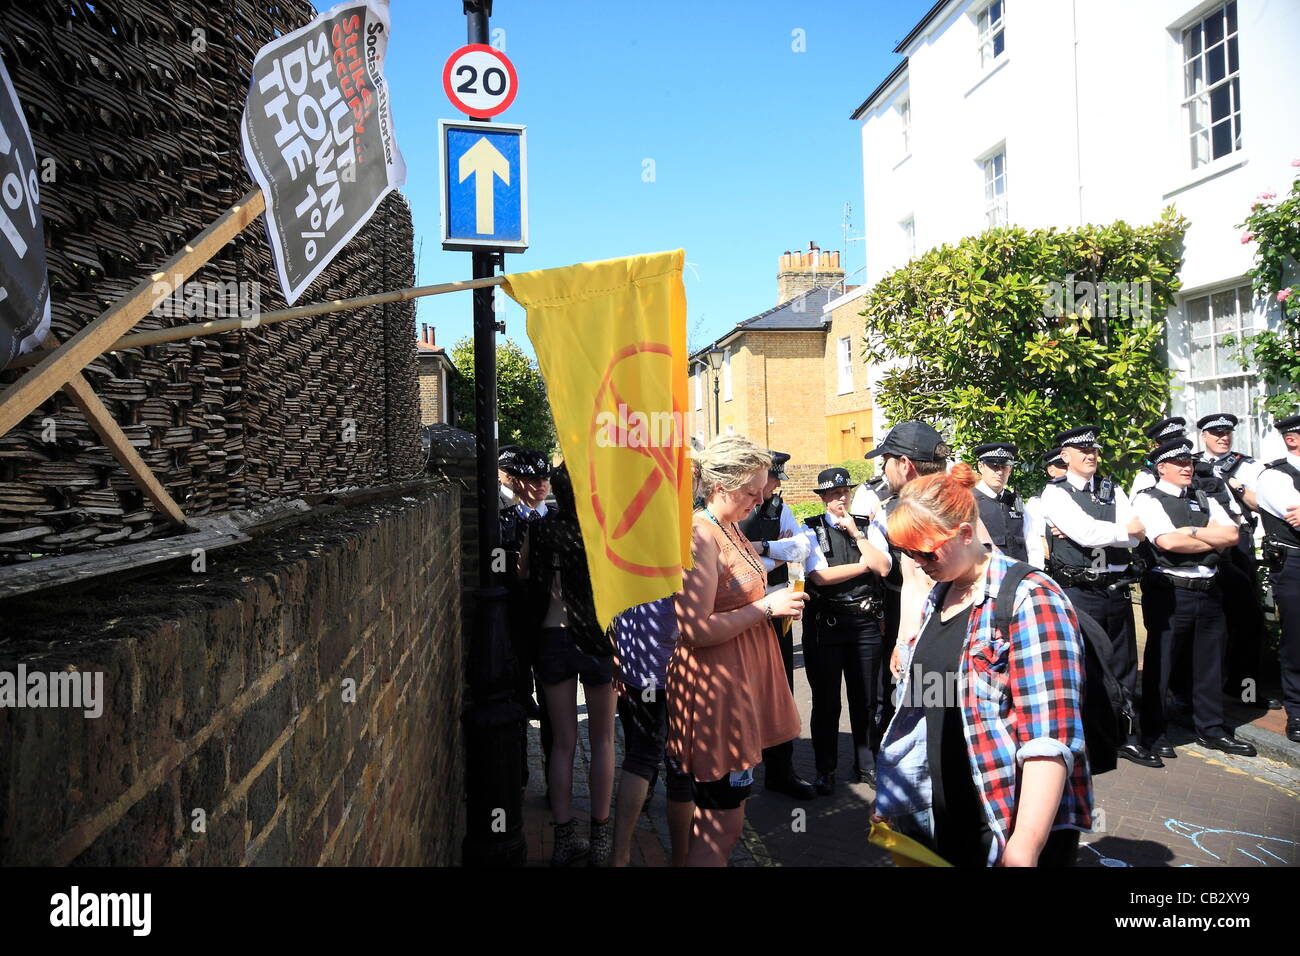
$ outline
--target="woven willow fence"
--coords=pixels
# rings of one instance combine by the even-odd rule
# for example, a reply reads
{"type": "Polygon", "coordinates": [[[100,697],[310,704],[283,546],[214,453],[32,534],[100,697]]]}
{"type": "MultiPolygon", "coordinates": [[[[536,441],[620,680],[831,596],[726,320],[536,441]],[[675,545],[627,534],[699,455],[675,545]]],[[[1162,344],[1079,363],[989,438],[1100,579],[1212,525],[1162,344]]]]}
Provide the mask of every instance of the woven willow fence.
{"type": "MultiPolygon", "coordinates": [[[[300,0],[271,3],[170,0],[28,0],[0,4],[0,50],[26,113],[43,173],[41,191],[52,298],[52,329],[61,341],[69,338],[234,203],[251,186],[239,155],[239,123],[254,55],[269,39],[307,23],[314,9],[300,0]]],[[[190,517],[276,499],[408,477],[420,464],[412,301],[102,355],[84,373],[151,468],[190,517]]],[[[0,439],[0,564],[149,538],[167,527],[68,400],[59,394],[0,439]]],[[[406,201],[394,193],[300,301],[353,297],[413,285],[412,222],[406,201]]],[[[255,289],[263,312],[284,307],[260,222],[246,230],[192,278],[187,292],[208,288],[207,312],[185,314],[177,299],[142,320],[135,332],[212,319],[216,290],[228,290],[221,304],[232,308],[255,289]]]]}

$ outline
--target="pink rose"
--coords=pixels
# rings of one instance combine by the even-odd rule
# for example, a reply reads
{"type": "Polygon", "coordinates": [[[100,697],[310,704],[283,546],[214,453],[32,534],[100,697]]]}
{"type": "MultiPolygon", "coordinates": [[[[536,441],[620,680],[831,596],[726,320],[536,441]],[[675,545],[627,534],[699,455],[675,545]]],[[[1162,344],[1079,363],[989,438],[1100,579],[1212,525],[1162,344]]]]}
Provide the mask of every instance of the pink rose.
{"type": "Polygon", "coordinates": [[[1296,159],[1291,162],[1292,167],[1300,167],[1300,159],[1296,159]]]}
{"type": "Polygon", "coordinates": [[[1276,198],[1276,192],[1269,190],[1262,193],[1258,195],[1257,199],[1262,200],[1270,200],[1276,198]]]}
{"type": "Polygon", "coordinates": [[[1256,236],[1253,232],[1248,231],[1243,233],[1240,240],[1242,244],[1246,244],[1254,240],[1256,236]]]}
{"type": "Polygon", "coordinates": [[[1293,289],[1289,287],[1278,291],[1277,296],[1277,301],[1280,303],[1286,302],[1290,298],[1293,293],[1293,289]]]}

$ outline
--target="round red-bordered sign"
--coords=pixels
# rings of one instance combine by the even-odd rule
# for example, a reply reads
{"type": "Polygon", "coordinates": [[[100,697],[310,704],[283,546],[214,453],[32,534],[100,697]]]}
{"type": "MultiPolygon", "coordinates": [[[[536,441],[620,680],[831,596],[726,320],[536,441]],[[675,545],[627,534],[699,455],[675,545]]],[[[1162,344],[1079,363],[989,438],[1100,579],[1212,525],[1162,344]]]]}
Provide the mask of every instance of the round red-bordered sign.
{"type": "Polygon", "coordinates": [[[518,78],[514,66],[504,53],[486,44],[469,44],[453,52],[446,62],[442,75],[444,91],[455,108],[473,118],[486,118],[498,115],[508,109],[518,92],[518,78]]]}

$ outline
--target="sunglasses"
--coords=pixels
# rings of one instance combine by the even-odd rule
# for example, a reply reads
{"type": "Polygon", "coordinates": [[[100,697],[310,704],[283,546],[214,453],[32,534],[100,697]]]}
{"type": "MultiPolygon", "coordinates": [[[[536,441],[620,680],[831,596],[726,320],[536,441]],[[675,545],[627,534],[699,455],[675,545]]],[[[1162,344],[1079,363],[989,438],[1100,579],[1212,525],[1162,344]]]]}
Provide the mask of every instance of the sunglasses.
{"type": "Polygon", "coordinates": [[[937,562],[939,551],[950,541],[956,536],[955,532],[938,545],[936,550],[932,551],[920,550],[899,547],[899,551],[918,563],[927,562],[937,562]]]}

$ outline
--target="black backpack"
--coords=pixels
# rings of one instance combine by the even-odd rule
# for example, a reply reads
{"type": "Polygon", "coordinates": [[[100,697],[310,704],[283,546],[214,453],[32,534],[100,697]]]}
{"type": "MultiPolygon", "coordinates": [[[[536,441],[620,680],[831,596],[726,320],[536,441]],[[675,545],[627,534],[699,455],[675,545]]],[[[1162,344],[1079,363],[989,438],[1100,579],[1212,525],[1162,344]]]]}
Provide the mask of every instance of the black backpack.
{"type": "MultiPolygon", "coordinates": [[[[1095,776],[1115,769],[1117,762],[1116,751],[1126,741],[1128,732],[1135,723],[1133,705],[1128,690],[1115,678],[1111,662],[1110,640],[1104,628],[1086,613],[1074,608],[1082,634],[1085,653],[1084,694],[1082,711],[1085,741],[1091,774],[1095,776]]],[[[1015,590],[1026,576],[1039,570],[1025,562],[1016,562],[1008,570],[995,600],[993,626],[1006,637],[1014,612],[1015,590]]]]}

